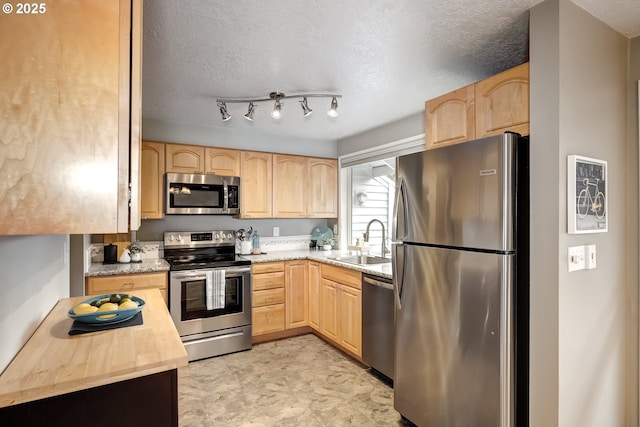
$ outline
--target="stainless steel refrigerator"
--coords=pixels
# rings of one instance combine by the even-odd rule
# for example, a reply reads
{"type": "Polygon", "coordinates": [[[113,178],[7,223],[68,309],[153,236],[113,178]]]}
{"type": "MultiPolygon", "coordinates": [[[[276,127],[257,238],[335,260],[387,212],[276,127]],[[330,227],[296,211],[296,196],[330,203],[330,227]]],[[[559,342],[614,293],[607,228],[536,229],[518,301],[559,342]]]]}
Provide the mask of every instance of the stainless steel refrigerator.
{"type": "Polygon", "coordinates": [[[397,167],[397,185],[393,232],[393,250],[396,334],[395,351],[394,404],[397,411],[418,426],[449,427],[528,426],[529,256],[529,205],[528,140],[512,132],[501,135],[399,157],[397,167]]]}

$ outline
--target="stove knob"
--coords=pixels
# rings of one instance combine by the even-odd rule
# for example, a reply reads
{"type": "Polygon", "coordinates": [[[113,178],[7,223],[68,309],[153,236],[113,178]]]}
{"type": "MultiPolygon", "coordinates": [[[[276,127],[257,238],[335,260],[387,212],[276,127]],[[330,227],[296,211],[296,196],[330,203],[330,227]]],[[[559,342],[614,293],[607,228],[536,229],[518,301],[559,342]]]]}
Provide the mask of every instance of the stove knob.
{"type": "Polygon", "coordinates": [[[232,240],[234,236],[233,237],[233,233],[229,233],[227,237],[228,239],[232,240]]]}
{"type": "Polygon", "coordinates": [[[174,240],[174,236],[173,235],[169,235],[168,239],[169,241],[173,241],[174,240]]]}
{"type": "Polygon", "coordinates": [[[182,237],[181,235],[177,235],[176,239],[178,240],[176,241],[182,241],[182,237]]]}
{"type": "Polygon", "coordinates": [[[220,235],[216,233],[214,237],[215,240],[219,240],[220,239],[220,235]]]}

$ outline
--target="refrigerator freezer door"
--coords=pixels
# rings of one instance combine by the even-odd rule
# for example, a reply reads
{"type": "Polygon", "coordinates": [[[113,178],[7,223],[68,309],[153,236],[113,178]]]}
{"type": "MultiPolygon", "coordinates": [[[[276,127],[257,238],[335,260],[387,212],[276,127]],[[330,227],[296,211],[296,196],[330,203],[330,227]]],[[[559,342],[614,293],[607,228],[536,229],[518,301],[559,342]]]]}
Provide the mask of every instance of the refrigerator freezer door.
{"type": "Polygon", "coordinates": [[[510,251],[514,249],[513,226],[516,172],[515,152],[518,135],[508,133],[475,141],[403,156],[398,159],[397,179],[398,185],[394,229],[394,239],[404,241],[456,247],[478,248],[496,251],[510,251]]]}
{"type": "Polygon", "coordinates": [[[394,393],[394,404],[397,411],[417,425],[423,427],[449,427],[460,426],[489,427],[505,427],[513,425],[512,361],[513,351],[511,323],[512,297],[511,287],[514,256],[409,245],[404,245],[404,284],[398,284],[402,290],[400,305],[396,305],[396,339],[394,393]]]}

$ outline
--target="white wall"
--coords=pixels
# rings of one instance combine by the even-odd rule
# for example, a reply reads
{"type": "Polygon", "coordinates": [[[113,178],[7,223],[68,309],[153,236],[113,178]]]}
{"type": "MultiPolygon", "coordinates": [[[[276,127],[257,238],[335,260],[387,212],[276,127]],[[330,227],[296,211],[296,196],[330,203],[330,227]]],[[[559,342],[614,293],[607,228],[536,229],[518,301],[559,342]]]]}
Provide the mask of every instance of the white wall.
{"type": "Polygon", "coordinates": [[[337,151],[340,156],[361,151],[371,148],[423,134],[425,127],[425,116],[423,112],[420,112],[402,119],[389,123],[362,133],[338,140],[337,151]]]}
{"type": "Polygon", "coordinates": [[[638,288],[640,263],[638,261],[640,252],[638,236],[640,235],[639,226],[639,201],[637,197],[640,192],[640,183],[639,162],[640,158],[639,141],[639,133],[638,82],[640,78],[640,37],[631,40],[630,61],[627,90],[628,94],[628,129],[627,162],[628,171],[627,190],[629,201],[627,208],[628,213],[627,228],[629,237],[627,243],[627,323],[627,361],[626,365],[627,381],[627,425],[638,425],[640,417],[638,404],[639,400],[638,380],[639,376],[638,366],[640,354],[638,332],[639,318],[638,304],[639,298],[639,292],[638,288]]]}
{"type": "Polygon", "coordinates": [[[46,236],[0,236],[0,270],[2,275],[0,282],[0,372],[3,371],[58,300],[69,296],[69,235],[48,235],[46,236]]]}
{"type": "Polygon", "coordinates": [[[333,140],[309,139],[269,134],[237,129],[214,127],[197,126],[180,123],[160,121],[155,119],[143,118],[143,140],[169,142],[240,149],[303,155],[322,157],[337,158],[337,142],[333,140]]]}
{"type": "Polygon", "coordinates": [[[628,249],[628,222],[628,203],[637,203],[638,195],[627,191],[627,178],[636,173],[627,162],[627,69],[628,39],[603,24],[568,0],[548,0],[531,9],[530,42],[531,82],[531,382],[531,426],[625,426],[629,402],[626,365],[629,357],[637,357],[637,352],[631,355],[625,341],[629,325],[637,332],[637,324],[627,325],[627,259],[624,251],[628,249]],[[567,235],[567,157],[571,153],[608,160],[609,233],[567,235]],[[567,273],[567,247],[592,243],[597,245],[598,265],[596,270],[567,273]]]}

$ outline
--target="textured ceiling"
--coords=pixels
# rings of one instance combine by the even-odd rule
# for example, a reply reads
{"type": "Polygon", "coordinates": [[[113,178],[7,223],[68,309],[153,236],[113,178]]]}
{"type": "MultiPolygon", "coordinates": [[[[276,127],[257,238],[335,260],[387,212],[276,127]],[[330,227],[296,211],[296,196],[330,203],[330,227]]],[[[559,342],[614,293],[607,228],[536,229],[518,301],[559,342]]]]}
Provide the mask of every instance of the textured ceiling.
{"type": "MultiPolygon", "coordinates": [[[[143,112],[145,118],[193,125],[248,130],[301,137],[333,140],[349,136],[422,111],[425,100],[524,62],[528,59],[528,9],[542,0],[281,0],[277,1],[255,0],[213,1],[207,0],[153,0],[144,3],[143,112]],[[325,115],[330,99],[310,98],[309,105],[315,112],[305,119],[297,99],[283,100],[283,119],[276,121],[270,117],[272,102],[258,104],[252,123],[244,119],[247,104],[228,104],[232,120],[221,122],[215,97],[238,98],[264,97],[275,90],[286,93],[341,93],[338,118],[325,115]]],[[[575,0],[576,4],[625,35],[632,37],[640,35],[640,0],[575,0]]]]}

